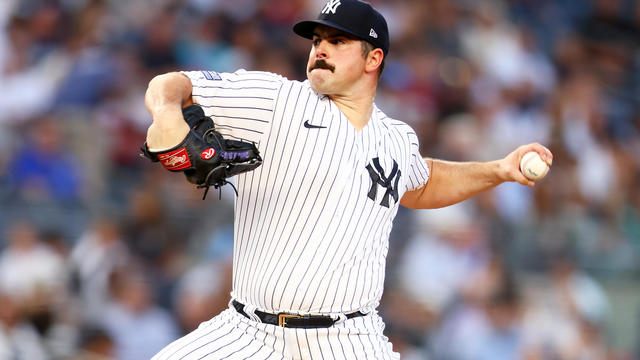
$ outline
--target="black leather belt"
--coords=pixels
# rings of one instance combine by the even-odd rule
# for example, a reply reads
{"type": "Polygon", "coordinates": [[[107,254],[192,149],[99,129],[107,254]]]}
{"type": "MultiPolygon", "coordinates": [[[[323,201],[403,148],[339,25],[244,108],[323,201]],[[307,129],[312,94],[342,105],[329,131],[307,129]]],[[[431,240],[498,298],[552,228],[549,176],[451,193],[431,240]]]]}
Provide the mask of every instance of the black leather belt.
{"type": "MultiPolygon", "coordinates": [[[[263,323],[292,328],[322,328],[329,327],[335,324],[338,321],[328,316],[299,315],[286,313],[273,314],[255,310],[254,313],[260,320],[263,323]]],[[[251,318],[244,310],[245,305],[233,299],[232,304],[239,313],[248,318],[251,318]]],[[[348,319],[367,315],[359,311],[344,315],[348,319]]]]}

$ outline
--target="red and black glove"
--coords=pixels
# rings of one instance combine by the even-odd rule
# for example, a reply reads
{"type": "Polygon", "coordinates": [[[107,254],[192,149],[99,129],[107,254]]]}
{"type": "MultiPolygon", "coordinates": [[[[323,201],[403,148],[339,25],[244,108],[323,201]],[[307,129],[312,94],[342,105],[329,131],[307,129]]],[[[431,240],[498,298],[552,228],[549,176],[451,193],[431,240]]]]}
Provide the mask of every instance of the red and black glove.
{"type": "Polygon", "coordinates": [[[177,172],[183,172],[189,182],[196,184],[198,188],[205,188],[204,199],[210,187],[218,188],[226,184],[230,184],[226,179],[238,174],[253,170],[262,164],[262,160],[256,147],[253,143],[242,141],[225,139],[215,128],[213,120],[205,115],[203,109],[198,105],[192,105],[183,109],[183,117],[190,127],[190,131],[181,143],[170,149],[157,152],[153,152],[148,149],[146,141],[141,149],[143,155],[154,162],[161,162],[164,167],[170,171],[177,172]]]}

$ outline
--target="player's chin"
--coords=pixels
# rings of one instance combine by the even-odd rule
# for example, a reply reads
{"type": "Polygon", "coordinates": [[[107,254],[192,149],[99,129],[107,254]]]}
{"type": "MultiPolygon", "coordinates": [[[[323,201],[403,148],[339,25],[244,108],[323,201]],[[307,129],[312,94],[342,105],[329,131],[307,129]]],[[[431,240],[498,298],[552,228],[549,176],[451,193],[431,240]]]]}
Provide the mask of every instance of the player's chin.
{"type": "Polygon", "coordinates": [[[317,93],[326,95],[329,94],[329,87],[325,77],[317,73],[313,73],[317,70],[314,70],[308,74],[308,77],[311,88],[317,93]]]}

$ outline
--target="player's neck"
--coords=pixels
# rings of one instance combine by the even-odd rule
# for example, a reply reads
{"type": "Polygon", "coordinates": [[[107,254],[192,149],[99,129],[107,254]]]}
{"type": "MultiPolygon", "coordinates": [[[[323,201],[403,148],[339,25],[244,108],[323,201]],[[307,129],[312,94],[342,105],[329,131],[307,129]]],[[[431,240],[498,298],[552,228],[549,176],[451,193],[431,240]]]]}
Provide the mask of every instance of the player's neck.
{"type": "Polygon", "coordinates": [[[369,88],[368,91],[362,91],[356,92],[352,95],[334,95],[330,96],[331,99],[346,117],[355,129],[357,131],[359,131],[367,125],[372,113],[375,94],[375,86],[373,89],[369,88]]]}

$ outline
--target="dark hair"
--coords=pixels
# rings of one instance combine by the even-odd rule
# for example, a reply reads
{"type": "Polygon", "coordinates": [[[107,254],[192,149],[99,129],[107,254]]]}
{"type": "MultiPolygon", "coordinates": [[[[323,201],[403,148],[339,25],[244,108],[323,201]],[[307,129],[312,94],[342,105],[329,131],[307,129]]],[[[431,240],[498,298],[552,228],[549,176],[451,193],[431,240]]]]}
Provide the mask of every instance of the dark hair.
{"type": "MultiPolygon", "coordinates": [[[[366,59],[367,55],[373,50],[375,49],[374,45],[365,40],[361,40],[362,53],[364,58],[366,59]]],[[[378,79],[381,76],[386,64],[386,55],[385,55],[378,69],[378,79]]]]}

